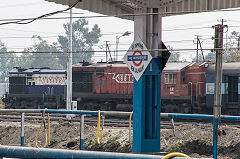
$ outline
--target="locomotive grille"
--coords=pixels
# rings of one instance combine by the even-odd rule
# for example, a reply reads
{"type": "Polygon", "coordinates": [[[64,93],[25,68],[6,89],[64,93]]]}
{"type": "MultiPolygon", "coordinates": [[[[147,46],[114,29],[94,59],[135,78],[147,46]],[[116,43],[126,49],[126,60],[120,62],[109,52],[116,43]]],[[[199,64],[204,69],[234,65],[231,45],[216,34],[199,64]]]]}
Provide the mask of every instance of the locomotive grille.
{"type": "Polygon", "coordinates": [[[88,92],[92,92],[93,90],[93,72],[73,72],[72,76],[73,88],[73,92],[84,92],[84,93],[88,92]]]}
{"type": "Polygon", "coordinates": [[[26,77],[9,77],[9,93],[14,93],[12,94],[16,93],[23,94],[25,93],[26,80],[26,77]]]}

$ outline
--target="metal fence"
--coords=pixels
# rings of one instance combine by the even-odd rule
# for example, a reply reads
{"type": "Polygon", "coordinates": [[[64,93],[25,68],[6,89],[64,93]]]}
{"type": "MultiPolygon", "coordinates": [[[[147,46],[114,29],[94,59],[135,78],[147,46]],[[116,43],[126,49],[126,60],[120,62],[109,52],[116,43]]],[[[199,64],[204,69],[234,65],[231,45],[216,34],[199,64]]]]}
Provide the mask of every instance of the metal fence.
{"type": "MultiPolygon", "coordinates": [[[[52,158],[51,156],[55,156],[54,158],[62,158],[65,154],[65,158],[72,158],[67,155],[73,156],[73,158],[87,158],[96,158],[97,155],[101,155],[97,158],[163,158],[160,156],[145,155],[119,154],[115,153],[93,152],[76,151],[58,150],[46,149],[28,148],[24,148],[24,131],[25,113],[38,113],[61,114],[77,114],[81,116],[80,120],[81,124],[80,129],[80,150],[84,149],[83,144],[84,146],[84,115],[97,115],[100,113],[97,111],[88,111],[82,110],[74,111],[60,110],[56,110],[46,109],[48,110],[40,109],[0,109],[0,113],[21,113],[21,145],[22,147],[0,146],[0,157],[7,157],[30,158],[52,158]]],[[[161,113],[161,118],[168,118],[172,119],[177,118],[203,119],[208,119],[213,120],[214,116],[213,115],[195,114],[187,114],[167,113],[161,113]]],[[[101,115],[104,118],[106,116],[121,116],[130,117],[131,112],[104,111],[103,111],[102,110],[101,115]]],[[[224,120],[240,120],[240,116],[223,116],[222,114],[221,119],[224,120]]]]}

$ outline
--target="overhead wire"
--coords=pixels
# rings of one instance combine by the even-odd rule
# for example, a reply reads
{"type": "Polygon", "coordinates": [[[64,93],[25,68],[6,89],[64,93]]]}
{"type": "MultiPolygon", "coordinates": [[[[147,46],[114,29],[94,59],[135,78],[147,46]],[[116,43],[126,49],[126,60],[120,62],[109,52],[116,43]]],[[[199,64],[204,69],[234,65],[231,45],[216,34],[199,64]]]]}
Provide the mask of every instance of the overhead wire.
{"type": "MultiPolygon", "coordinates": [[[[180,14],[195,13],[199,13],[199,11],[179,11],[177,12],[169,12],[151,13],[145,13],[123,14],[105,15],[84,16],[76,17],[71,17],[74,18],[97,18],[114,17],[126,17],[136,16],[153,15],[161,15],[166,16],[180,14]]],[[[64,13],[63,12],[67,11],[76,6],[77,3],[81,1],[82,0],[77,0],[73,5],[66,9],[49,13],[33,18],[15,19],[5,19],[5,21],[9,21],[10,22],[0,23],[0,25],[11,24],[28,24],[36,20],[43,19],[55,19],[47,17],[53,15],[60,13],[64,13]],[[29,21],[27,22],[22,22],[24,21],[29,21]],[[10,21],[13,20],[15,21],[10,21]]],[[[203,10],[201,11],[202,13],[207,12],[222,12],[227,11],[225,12],[234,11],[239,11],[240,9],[218,9],[220,10],[215,10],[211,11],[207,10],[203,10]]],[[[57,19],[69,19],[69,17],[60,17],[58,18],[54,18],[57,19]]]]}
{"type": "MultiPolygon", "coordinates": [[[[45,54],[49,53],[54,54],[60,54],[69,53],[66,51],[67,52],[59,51],[38,51],[36,52],[32,51],[26,52],[28,51],[18,51],[14,52],[0,52],[0,56],[2,54],[10,54],[21,53],[34,54],[38,53],[39,54],[45,54]]],[[[87,51],[82,50],[79,50],[71,52],[74,54],[87,53],[99,53],[104,52],[104,53],[107,51],[103,50],[85,50],[87,51]]],[[[170,51],[195,51],[198,49],[192,48],[186,48],[182,49],[171,49],[170,51]]],[[[158,51],[168,51],[170,50],[168,49],[148,49],[146,50],[141,50],[143,51],[147,51],[151,52],[158,51]]],[[[206,48],[204,49],[201,50],[224,50],[226,49],[218,48],[206,48]]],[[[122,50],[118,50],[118,52],[125,52],[129,50],[124,49],[122,50]]],[[[238,48],[231,48],[232,50],[236,49],[240,49],[238,48]]]]}
{"type": "Polygon", "coordinates": [[[56,14],[61,13],[65,11],[67,11],[71,9],[77,5],[80,1],[83,1],[81,0],[77,0],[75,3],[66,9],[52,12],[50,13],[44,14],[35,18],[30,18],[29,20],[29,18],[18,20],[8,22],[2,23],[0,23],[0,25],[11,24],[27,24],[31,23],[36,20],[48,17],[49,16],[55,15],[56,14]],[[23,22],[26,21],[28,22],[23,22]]]}
{"type": "MultiPolygon", "coordinates": [[[[69,9],[74,7],[74,5],[64,10],[54,12],[43,15],[36,18],[29,19],[27,20],[31,20],[31,21],[23,23],[17,22],[10,22],[12,23],[23,24],[27,24],[32,22],[38,19],[46,19],[46,15],[47,16],[53,15],[64,11],[70,10],[69,9]]],[[[195,28],[183,28],[167,29],[162,31],[175,31],[182,30],[197,29],[204,29],[213,28],[211,27],[199,27],[195,28]]],[[[92,17],[107,17],[105,16],[91,16],[92,17]]],[[[27,19],[21,19],[21,21],[25,21],[27,19]]],[[[84,18],[90,18],[90,16],[87,16],[85,17],[84,18]]],[[[182,51],[180,50],[171,50],[174,51],[182,51]]],[[[90,51],[93,52],[100,52],[98,51],[90,51]]],[[[78,1],[74,4],[76,4],[80,1],[78,1]]],[[[145,14],[141,14],[144,15],[149,14],[147,13],[145,14]]],[[[159,14],[164,14],[162,13],[156,13],[159,14]]],[[[84,17],[77,17],[79,18],[83,18],[84,17]]],[[[1,23],[0,25],[3,24],[5,23],[1,23]]],[[[45,52],[40,52],[43,53],[47,53],[45,52]]],[[[24,52],[20,52],[18,53],[22,53],[24,52]]],[[[121,52],[121,50],[118,51],[121,52]]],[[[171,13],[166,13],[169,14],[171,13]]],[[[111,16],[106,16],[109,17],[111,16]]],[[[61,18],[63,17],[58,17],[61,18]]],[[[122,50],[125,51],[127,50],[122,50]]],[[[223,11],[222,9],[221,11],[223,11]]],[[[228,9],[227,11],[229,11],[228,9]]],[[[152,12],[151,14],[153,14],[152,12]]],[[[139,14],[138,16],[140,16],[139,14]]],[[[84,52],[86,52],[85,50],[84,52]]],[[[103,52],[105,52],[104,50],[103,52]]],[[[16,53],[15,51],[14,53],[16,53]]]]}
{"type": "Polygon", "coordinates": [[[35,31],[24,30],[18,29],[14,29],[4,28],[0,28],[0,30],[6,30],[15,31],[24,32],[37,33],[37,34],[40,33],[53,34],[62,34],[60,33],[49,32],[35,31]]]}
{"type": "MultiPolygon", "coordinates": [[[[32,38],[36,38],[32,36],[3,36],[1,37],[0,35],[0,39],[8,39],[13,38],[11,39],[16,38],[16,39],[19,38],[27,38],[31,39],[32,38]]],[[[108,36],[113,35],[124,34],[122,33],[117,32],[115,33],[100,33],[101,35],[108,36]]],[[[55,38],[61,36],[68,36],[66,35],[59,35],[57,36],[39,36],[42,38],[55,38]]],[[[94,35],[90,35],[92,34],[88,35],[84,35],[82,36],[87,37],[96,36],[94,35]]],[[[36,36],[38,36],[37,34],[36,36]]]]}

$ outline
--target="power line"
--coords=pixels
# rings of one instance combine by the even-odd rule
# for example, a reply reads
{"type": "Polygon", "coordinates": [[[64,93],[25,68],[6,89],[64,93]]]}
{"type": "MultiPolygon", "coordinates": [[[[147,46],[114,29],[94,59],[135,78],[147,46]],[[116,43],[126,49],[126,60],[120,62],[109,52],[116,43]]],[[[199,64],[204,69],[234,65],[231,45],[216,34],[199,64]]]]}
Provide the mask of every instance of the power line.
{"type": "MultiPolygon", "coordinates": [[[[36,54],[36,53],[43,54],[49,53],[54,54],[60,54],[67,53],[69,52],[57,51],[40,51],[36,52],[32,51],[26,52],[28,51],[19,51],[17,52],[0,52],[0,54],[5,54],[9,53],[10,54],[21,53],[36,54]]],[[[164,49],[155,49],[141,50],[143,51],[147,51],[151,52],[156,51],[196,51],[197,49],[193,48],[195,49],[190,48],[186,48],[184,49],[170,49],[172,50],[164,49]]],[[[100,53],[100,52],[104,53],[107,51],[101,50],[91,50],[93,51],[88,50],[84,51],[85,50],[77,50],[72,52],[76,54],[85,53],[100,53]]],[[[206,48],[204,49],[201,50],[224,50],[226,49],[218,48],[206,48]]],[[[129,51],[125,49],[123,50],[119,50],[119,52],[124,52],[129,51]]],[[[231,50],[235,50],[235,49],[239,50],[239,48],[231,48],[231,50]]]]}
{"type": "MultiPolygon", "coordinates": [[[[8,37],[0,37],[0,39],[20,39],[18,38],[23,39],[31,39],[35,37],[30,36],[32,37],[29,37],[25,36],[27,37],[23,36],[12,36],[14,37],[10,36],[6,36],[8,37]]],[[[55,38],[60,36],[39,36],[42,38],[55,38]]]]}
{"type": "Polygon", "coordinates": [[[0,28],[2,30],[8,30],[13,31],[26,32],[36,33],[40,33],[53,34],[63,34],[61,33],[56,33],[50,32],[46,32],[32,31],[26,30],[14,29],[0,28]]]}
{"type": "MultiPolygon", "coordinates": [[[[129,17],[136,16],[153,15],[161,15],[165,16],[170,15],[182,14],[193,13],[199,13],[199,11],[183,11],[179,12],[171,12],[165,13],[167,12],[155,13],[148,13],[130,14],[125,14],[107,15],[88,16],[72,17],[75,18],[97,18],[114,17],[129,17]]],[[[50,13],[42,15],[38,17],[33,18],[17,19],[12,19],[16,21],[4,22],[6,23],[0,23],[0,25],[11,24],[28,24],[36,20],[43,19],[62,19],[69,18],[69,17],[51,18],[47,18],[45,17],[49,16],[64,12],[74,7],[80,0],[79,0],[76,2],[70,7],[64,10],[57,11],[50,13]],[[21,22],[23,21],[29,21],[27,22],[21,22]]],[[[235,11],[239,11],[240,9],[221,9],[219,10],[210,11],[208,10],[203,10],[200,12],[224,12],[235,11]]],[[[8,21],[11,20],[9,19],[4,19],[8,21]]]]}
{"type": "MultiPolygon", "coordinates": [[[[14,39],[21,38],[34,38],[36,37],[30,36],[7,36],[3,37],[5,36],[1,37],[0,35],[0,39],[12,39],[16,38],[14,39]]],[[[106,36],[110,35],[108,36],[112,35],[115,35],[122,34],[124,33],[115,32],[117,33],[100,33],[100,35],[106,36]]],[[[56,36],[39,36],[42,38],[55,38],[61,36],[66,36],[67,38],[67,35],[60,35],[56,36]]],[[[96,35],[84,35],[84,37],[89,37],[94,36],[96,35]]]]}
{"type": "Polygon", "coordinates": [[[75,3],[66,9],[53,12],[42,15],[35,18],[27,19],[17,20],[9,22],[1,23],[0,24],[0,25],[11,24],[27,24],[31,23],[36,20],[44,18],[50,16],[60,13],[65,12],[63,11],[67,11],[74,7],[81,1],[83,0],[77,0],[75,3]],[[24,21],[28,21],[29,22],[24,22],[24,21]]]}

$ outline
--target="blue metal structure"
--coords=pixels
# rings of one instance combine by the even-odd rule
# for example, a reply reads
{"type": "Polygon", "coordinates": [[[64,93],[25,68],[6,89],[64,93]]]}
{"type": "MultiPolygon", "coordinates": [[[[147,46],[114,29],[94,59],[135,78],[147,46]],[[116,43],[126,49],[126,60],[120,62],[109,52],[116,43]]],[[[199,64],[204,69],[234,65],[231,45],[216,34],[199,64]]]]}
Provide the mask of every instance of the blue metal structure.
{"type": "Polygon", "coordinates": [[[141,77],[138,82],[134,79],[133,109],[134,118],[133,119],[133,129],[134,133],[133,140],[133,152],[159,152],[160,150],[160,103],[161,79],[161,58],[154,58],[146,69],[145,73],[141,77]]]}

